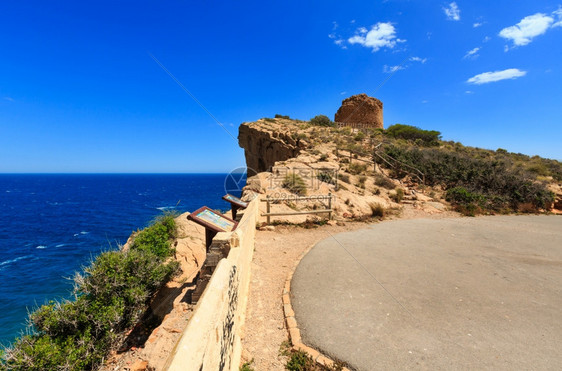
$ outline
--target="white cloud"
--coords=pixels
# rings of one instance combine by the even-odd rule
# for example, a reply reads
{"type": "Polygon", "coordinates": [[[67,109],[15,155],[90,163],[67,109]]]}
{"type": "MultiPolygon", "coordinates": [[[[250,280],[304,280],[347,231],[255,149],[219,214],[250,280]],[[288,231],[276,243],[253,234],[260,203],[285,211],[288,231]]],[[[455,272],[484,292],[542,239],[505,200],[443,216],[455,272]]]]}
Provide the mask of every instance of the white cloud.
{"type": "Polygon", "coordinates": [[[473,91],[467,90],[464,92],[467,94],[473,94],[473,91]]]}
{"type": "Polygon", "coordinates": [[[334,44],[338,45],[339,46],[343,49],[347,49],[347,46],[344,44],[345,40],[341,39],[336,39],[335,41],[334,39],[334,44]]]}
{"type": "Polygon", "coordinates": [[[340,95],[344,95],[348,93],[346,91],[342,91],[341,93],[340,91],[340,95]]]}
{"type": "Polygon", "coordinates": [[[404,70],[406,68],[400,65],[392,66],[384,65],[383,70],[383,72],[388,73],[393,73],[400,70],[404,70]]]}
{"type": "Polygon", "coordinates": [[[473,28],[477,28],[483,25],[484,24],[480,22],[476,22],[474,23],[473,24],[473,28]]]}
{"type": "Polygon", "coordinates": [[[14,102],[14,99],[12,97],[6,96],[5,95],[4,99],[11,102],[14,102]]]}
{"type": "Polygon", "coordinates": [[[483,42],[487,42],[491,40],[491,37],[487,36],[485,38],[484,36],[483,42]]]}
{"type": "Polygon", "coordinates": [[[409,60],[413,62],[419,62],[423,64],[425,64],[427,60],[427,58],[423,58],[415,56],[416,57],[410,57],[409,60]]]}
{"type": "Polygon", "coordinates": [[[426,100],[422,100],[421,103],[424,104],[428,103],[430,101],[426,100]]]}
{"type": "Polygon", "coordinates": [[[555,11],[551,14],[556,17],[556,22],[552,25],[553,29],[555,27],[562,27],[562,7],[559,6],[558,10],[555,11]]]}
{"type": "Polygon", "coordinates": [[[512,68],[513,69],[508,69],[501,71],[487,72],[476,75],[468,79],[467,82],[473,84],[479,85],[492,82],[495,82],[507,79],[514,79],[520,77],[525,76],[527,72],[526,71],[522,71],[518,69],[512,68]]]}
{"type": "Polygon", "coordinates": [[[544,34],[551,26],[554,21],[555,20],[551,17],[542,13],[536,13],[536,14],[525,17],[516,25],[504,28],[500,31],[499,36],[512,41],[515,46],[521,46],[529,44],[534,37],[544,34]]]}
{"type": "Polygon", "coordinates": [[[373,26],[368,32],[364,33],[366,30],[363,26],[356,31],[356,35],[348,39],[349,44],[358,44],[370,48],[375,52],[382,48],[393,48],[397,43],[406,41],[396,38],[396,31],[393,25],[389,22],[384,23],[380,22],[373,26]]]}
{"type": "Polygon", "coordinates": [[[444,11],[446,15],[448,20],[460,21],[460,10],[457,5],[456,2],[453,2],[448,5],[448,7],[443,7],[443,11],[444,11]]]}
{"type": "Polygon", "coordinates": [[[471,59],[475,59],[479,56],[478,52],[480,49],[480,47],[476,47],[471,50],[467,52],[463,58],[464,59],[470,58],[471,59]]]}

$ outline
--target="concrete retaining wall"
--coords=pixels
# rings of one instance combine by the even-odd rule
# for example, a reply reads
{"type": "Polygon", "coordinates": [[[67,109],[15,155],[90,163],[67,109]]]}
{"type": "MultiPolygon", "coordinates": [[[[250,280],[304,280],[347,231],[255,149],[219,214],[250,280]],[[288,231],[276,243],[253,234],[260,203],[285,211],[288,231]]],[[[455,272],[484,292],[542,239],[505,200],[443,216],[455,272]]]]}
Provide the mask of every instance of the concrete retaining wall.
{"type": "Polygon", "coordinates": [[[230,370],[239,370],[241,355],[241,338],[245,316],[250,278],[250,266],[254,249],[255,227],[259,217],[259,198],[256,197],[244,212],[239,224],[234,232],[216,234],[212,244],[230,248],[227,258],[220,260],[203,294],[200,299],[186,328],[170,357],[165,368],[169,371],[230,370]]]}

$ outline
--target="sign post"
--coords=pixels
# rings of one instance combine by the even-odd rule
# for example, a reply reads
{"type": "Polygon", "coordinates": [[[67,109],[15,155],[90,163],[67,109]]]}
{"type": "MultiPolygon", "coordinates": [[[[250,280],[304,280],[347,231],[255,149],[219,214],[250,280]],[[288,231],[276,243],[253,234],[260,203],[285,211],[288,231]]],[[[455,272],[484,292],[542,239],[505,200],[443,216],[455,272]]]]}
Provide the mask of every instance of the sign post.
{"type": "Polygon", "coordinates": [[[234,230],[238,224],[237,222],[205,206],[203,206],[187,216],[187,218],[205,227],[206,231],[206,248],[208,253],[213,237],[219,232],[229,232],[234,230]]]}
{"type": "Polygon", "coordinates": [[[221,198],[231,204],[231,210],[233,219],[236,219],[236,215],[238,210],[247,208],[248,204],[248,202],[243,201],[239,198],[229,194],[227,194],[221,198]]]}

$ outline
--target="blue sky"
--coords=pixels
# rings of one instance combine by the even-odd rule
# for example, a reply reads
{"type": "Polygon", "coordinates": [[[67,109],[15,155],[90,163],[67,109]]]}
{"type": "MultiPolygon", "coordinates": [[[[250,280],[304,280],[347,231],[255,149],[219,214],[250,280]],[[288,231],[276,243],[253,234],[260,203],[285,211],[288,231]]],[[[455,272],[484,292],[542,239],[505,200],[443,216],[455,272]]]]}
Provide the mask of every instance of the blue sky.
{"type": "Polygon", "coordinates": [[[237,142],[161,68],[152,55],[236,138],[239,124],[280,113],[304,120],[321,113],[332,117],[345,97],[363,92],[383,100],[385,127],[398,122],[441,131],[445,139],[492,149],[500,148],[562,160],[562,4],[551,1],[259,1],[184,1],[56,2],[17,1],[0,3],[0,172],[226,172],[246,163],[237,142]]]}

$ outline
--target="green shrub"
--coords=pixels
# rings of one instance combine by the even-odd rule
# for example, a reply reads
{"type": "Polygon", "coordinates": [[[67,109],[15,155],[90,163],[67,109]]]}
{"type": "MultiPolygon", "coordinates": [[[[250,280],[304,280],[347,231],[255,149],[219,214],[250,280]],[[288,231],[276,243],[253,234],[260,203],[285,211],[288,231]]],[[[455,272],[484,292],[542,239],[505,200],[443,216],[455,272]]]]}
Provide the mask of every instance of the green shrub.
{"type": "Polygon", "coordinates": [[[367,179],[367,177],[363,175],[361,175],[360,177],[359,175],[358,182],[358,186],[361,188],[365,188],[365,183],[367,179]]]}
{"type": "Polygon", "coordinates": [[[381,219],[385,217],[386,211],[384,207],[384,206],[379,203],[369,203],[370,209],[371,207],[372,216],[375,217],[379,218],[381,219]]]}
{"type": "Polygon", "coordinates": [[[350,176],[349,174],[341,173],[337,175],[339,179],[340,180],[344,182],[349,184],[350,182],[350,176]]]}
{"type": "Polygon", "coordinates": [[[276,115],[273,117],[277,118],[286,119],[290,120],[290,117],[287,115],[274,114],[276,115]]]}
{"type": "Polygon", "coordinates": [[[325,183],[335,185],[335,180],[331,173],[327,172],[320,172],[317,174],[317,178],[321,181],[325,183]]]}
{"type": "Polygon", "coordinates": [[[350,173],[355,175],[360,174],[365,172],[367,168],[367,165],[365,164],[354,162],[356,163],[350,163],[349,166],[349,171],[350,173]]]}
{"type": "Polygon", "coordinates": [[[403,200],[404,196],[404,192],[402,188],[396,188],[395,191],[395,193],[391,195],[391,197],[396,203],[400,203],[403,200]]]}
{"type": "Polygon", "coordinates": [[[153,225],[138,233],[128,251],[111,251],[103,253],[81,274],[75,276],[75,301],[51,302],[42,306],[30,315],[30,321],[33,326],[31,335],[26,335],[18,339],[9,347],[5,349],[0,364],[0,369],[4,368],[12,370],[81,370],[94,369],[102,363],[108,351],[116,346],[124,337],[124,331],[137,323],[148,308],[149,301],[156,291],[177,272],[179,265],[176,261],[167,262],[166,258],[173,253],[169,241],[176,234],[175,222],[172,216],[168,215],[157,220],[153,225]]]}
{"type": "Polygon", "coordinates": [[[530,202],[538,208],[546,208],[554,201],[554,196],[543,183],[537,182],[535,177],[528,173],[514,168],[508,158],[501,159],[478,156],[468,153],[434,149],[430,148],[401,147],[393,145],[385,148],[385,153],[390,156],[421,171],[425,174],[425,183],[430,186],[440,185],[446,190],[457,187],[462,187],[471,194],[478,194],[486,197],[479,207],[493,211],[498,211],[508,208],[515,211],[520,203],[530,202]]]}
{"type": "Polygon", "coordinates": [[[365,134],[361,131],[360,131],[355,135],[354,140],[357,141],[361,141],[365,139],[365,134]]]}
{"type": "Polygon", "coordinates": [[[415,141],[418,140],[418,144],[422,145],[433,146],[438,145],[442,134],[438,131],[433,131],[425,130],[409,125],[395,124],[386,129],[385,132],[387,135],[398,139],[403,139],[415,141]]]}
{"type": "Polygon", "coordinates": [[[331,127],[335,127],[336,125],[335,123],[330,120],[327,116],[323,115],[318,115],[311,119],[310,120],[310,124],[317,126],[331,127]]]}
{"type": "Polygon", "coordinates": [[[250,362],[246,362],[240,366],[239,371],[254,371],[254,367],[253,369],[252,365],[254,361],[253,358],[250,362]]]}
{"type": "Polygon", "coordinates": [[[394,189],[395,187],[395,185],[390,179],[385,176],[378,174],[376,174],[375,177],[375,185],[388,189],[394,189]]]}
{"type": "Polygon", "coordinates": [[[287,174],[283,181],[282,186],[291,192],[300,195],[306,195],[307,188],[304,180],[297,174],[293,173],[294,174],[287,174]]]}
{"type": "Polygon", "coordinates": [[[286,365],[285,368],[290,371],[304,371],[319,370],[314,361],[306,352],[299,350],[291,353],[286,365]]]}

